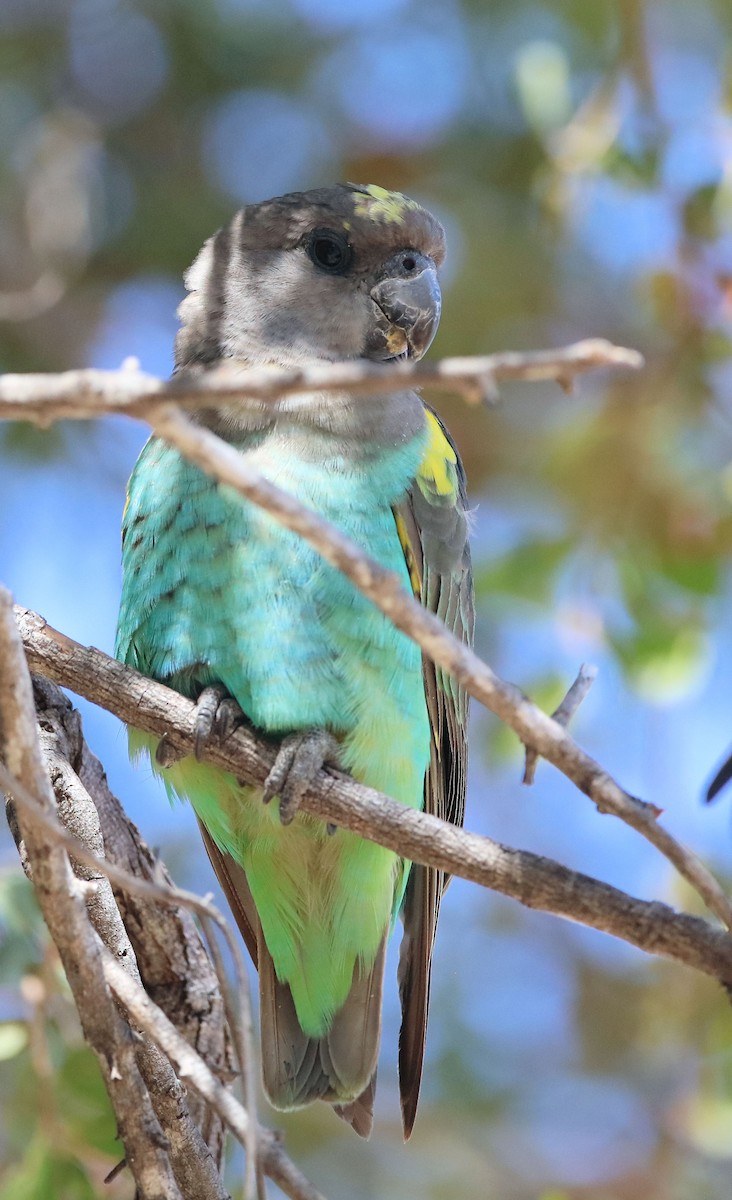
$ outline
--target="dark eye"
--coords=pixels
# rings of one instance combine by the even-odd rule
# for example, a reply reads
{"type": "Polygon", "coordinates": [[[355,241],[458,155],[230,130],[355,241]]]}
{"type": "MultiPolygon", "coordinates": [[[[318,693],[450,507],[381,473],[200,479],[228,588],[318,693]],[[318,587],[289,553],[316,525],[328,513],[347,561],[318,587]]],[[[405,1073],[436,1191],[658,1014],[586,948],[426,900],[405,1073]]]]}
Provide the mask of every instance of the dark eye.
{"type": "Polygon", "coordinates": [[[332,273],[344,273],[350,264],[352,257],[352,249],[343,235],[335,231],[324,229],[317,229],[311,233],[308,245],[308,253],[314,264],[322,270],[332,273]]]}

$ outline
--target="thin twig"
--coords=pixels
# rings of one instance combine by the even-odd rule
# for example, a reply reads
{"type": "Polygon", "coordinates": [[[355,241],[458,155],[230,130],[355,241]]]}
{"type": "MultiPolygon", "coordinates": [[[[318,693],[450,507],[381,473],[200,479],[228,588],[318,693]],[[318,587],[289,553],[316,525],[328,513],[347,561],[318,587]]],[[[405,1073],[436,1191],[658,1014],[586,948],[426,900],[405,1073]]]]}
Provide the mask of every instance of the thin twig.
{"type": "MultiPolygon", "coordinates": [[[[604,883],[545,858],[506,847],[399,804],[339,773],[324,770],[303,798],[302,808],[341,828],[349,828],[414,861],[430,865],[508,895],[529,907],[550,912],[610,933],[646,951],[669,957],[732,986],[732,938],[700,918],[679,913],[660,903],[642,901],[604,883]]],[[[190,754],[194,745],[196,706],[190,700],[126,667],[96,649],[83,647],[48,627],[36,614],[16,609],[26,649],[32,667],[153,736],[167,735],[171,747],[181,754],[190,754]]],[[[275,746],[240,727],[223,742],[209,741],[204,752],[204,759],[255,786],[262,786],[275,760],[275,746]]]]}
{"type": "MultiPolygon", "coordinates": [[[[597,676],[597,666],[582,663],[577,676],[559,705],[552,714],[552,719],[566,729],[577,710],[585,698],[597,676]]],[[[531,747],[527,747],[525,753],[525,764],[522,782],[529,787],[533,784],[539,759],[537,752],[531,747]]]]}
{"type": "Polygon", "coordinates": [[[732,929],[732,905],[718,881],[693,853],[676,841],[658,822],[659,809],[627,793],[601,766],[577,745],[564,728],[524,696],[517,687],[503,680],[432,613],[407,592],[397,574],[384,568],[337,528],[264,477],[249,458],[185,415],[177,406],[171,404],[155,411],[148,419],[153,429],[205,472],[227,484],[312,545],[324,559],[348,577],[398,628],[419,644],[426,655],[461,683],[468,693],[491,710],[516,732],[520,740],[558,768],[605,813],[613,814],[640,833],[666,857],[728,929],[732,929]]]}
{"type": "Polygon", "coordinates": [[[251,1119],[244,1146],[246,1154],[244,1189],[244,1200],[266,1200],[259,1160],[256,1076],[253,1069],[255,1060],[251,997],[248,977],[240,953],[235,959],[238,990],[238,1004],[234,1002],[225,967],[216,936],[214,924],[208,916],[199,914],[206,941],[220,983],[227,1018],[233,1039],[242,1079],[244,1095],[244,1106],[251,1119]]]}
{"type": "MultiPolygon", "coordinates": [[[[106,979],[112,991],[134,1021],[175,1063],[180,1077],[214,1107],[240,1142],[246,1146],[251,1118],[234,1096],[219,1082],[200,1057],[181,1036],[169,1020],[150,1000],[144,991],[120,966],[105,947],[100,946],[106,979]]],[[[325,1200],[322,1196],[284,1155],[277,1135],[260,1128],[258,1138],[264,1169],[293,1200],[325,1200]]]]}
{"type": "Polygon", "coordinates": [[[603,339],[587,339],[559,349],[531,352],[504,352],[491,355],[387,364],[356,360],[344,363],[314,364],[302,368],[248,367],[232,363],[204,372],[185,372],[167,382],[132,368],[115,371],[89,369],[53,374],[4,375],[0,380],[0,419],[33,421],[44,427],[60,419],[87,419],[107,413],[121,413],[145,419],[171,399],[186,408],[198,408],[213,404],[253,402],[270,405],[288,395],[348,390],[352,394],[396,391],[421,386],[460,393],[471,399],[493,396],[497,382],[512,380],[555,380],[562,384],[589,370],[604,367],[640,369],[644,358],[635,350],[617,346],[603,339]]]}

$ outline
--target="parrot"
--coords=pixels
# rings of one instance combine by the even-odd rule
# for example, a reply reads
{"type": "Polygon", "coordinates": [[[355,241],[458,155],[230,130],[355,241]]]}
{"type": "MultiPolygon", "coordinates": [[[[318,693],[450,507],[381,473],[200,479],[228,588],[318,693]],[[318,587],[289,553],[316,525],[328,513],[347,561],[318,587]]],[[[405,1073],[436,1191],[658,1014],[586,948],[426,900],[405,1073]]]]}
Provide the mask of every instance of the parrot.
{"type": "MultiPolygon", "coordinates": [[[[154,435],[139,455],[128,485],[122,536],[123,582],[115,654],[119,660],[197,702],[195,753],[174,757],[159,740],[130,729],[131,754],[148,754],[171,799],[190,801],[209,856],[258,972],[262,1075],[265,1094],[276,1109],[288,1111],[323,1099],[363,1138],[372,1132],[386,944],[400,916],[403,922],[398,974],[402,1019],[399,1040],[399,1084],[405,1141],[412,1133],[422,1077],[433,946],[446,876],[299,809],[299,798],[328,762],[400,803],[462,825],[466,785],[468,699],[460,684],[434,664],[343,575],[265,511],[211,478],[154,435]],[[241,720],[278,746],[265,788],[249,786],[200,758],[207,739],[225,734],[241,720]]],[[[443,227],[420,203],[376,185],[337,184],[245,206],[205,244],[187,274],[175,347],[175,376],[221,366],[294,368],[331,362],[395,362],[422,357],[433,340],[442,308],[438,271],[446,253],[443,227]]],[[[437,414],[406,383],[403,390],[364,395],[332,391],[261,401],[206,398],[193,419],[225,440],[269,478],[352,538],[467,644],[473,639],[474,614],[465,473],[455,445],[437,414]]]]}

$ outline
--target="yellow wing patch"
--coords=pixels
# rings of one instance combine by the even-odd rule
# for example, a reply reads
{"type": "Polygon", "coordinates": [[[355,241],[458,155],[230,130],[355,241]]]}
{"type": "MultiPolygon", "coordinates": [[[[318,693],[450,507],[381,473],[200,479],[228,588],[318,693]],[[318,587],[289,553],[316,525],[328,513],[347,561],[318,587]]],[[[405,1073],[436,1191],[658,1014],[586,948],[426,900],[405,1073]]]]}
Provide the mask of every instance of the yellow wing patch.
{"type": "Polygon", "coordinates": [[[354,210],[357,216],[387,223],[398,224],[402,222],[406,211],[419,209],[421,205],[397,192],[391,192],[379,185],[367,185],[360,191],[354,194],[354,210]]]}
{"type": "Polygon", "coordinates": [[[457,472],[456,468],[457,460],[456,454],[446,437],[436,417],[431,412],[427,411],[428,440],[424,456],[417,474],[417,481],[422,490],[432,491],[441,497],[455,498],[458,488],[457,472]]]}
{"type": "Polygon", "coordinates": [[[412,591],[418,599],[421,595],[422,581],[408,533],[405,522],[398,511],[394,511],[396,526],[400,542],[409,574],[412,591]]]}

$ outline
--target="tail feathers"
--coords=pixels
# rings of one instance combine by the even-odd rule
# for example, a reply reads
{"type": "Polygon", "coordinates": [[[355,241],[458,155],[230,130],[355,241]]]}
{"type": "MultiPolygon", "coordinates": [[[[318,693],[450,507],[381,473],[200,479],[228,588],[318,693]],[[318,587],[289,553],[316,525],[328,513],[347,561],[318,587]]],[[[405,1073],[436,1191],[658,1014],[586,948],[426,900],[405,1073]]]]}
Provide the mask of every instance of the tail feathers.
{"type": "Polygon", "coordinates": [[[425,1045],[429,1000],[432,952],[443,877],[441,873],[431,868],[414,865],[411,870],[403,907],[404,932],[400,950],[398,976],[402,1013],[402,1021],[399,1040],[399,1077],[404,1141],[409,1139],[414,1124],[420,1091],[425,1045]]]}
{"type": "Polygon", "coordinates": [[[281,1109],[296,1108],[321,1098],[333,1104],[339,1116],[350,1123],[360,1136],[368,1136],[371,1130],[376,1067],[380,1040],[381,1004],[386,938],[382,940],[373,965],[367,972],[356,966],[351,991],[328,1031],[320,1038],[310,1037],[301,1029],[289,987],[277,980],[272,959],[260,931],[258,946],[263,1075],[265,1090],[274,1106],[281,1109]]]}
{"type": "Polygon", "coordinates": [[[373,1124],[373,1114],[376,1086],[377,1073],[375,1069],[368,1085],[357,1099],[347,1104],[333,1106],[335,1113],[353,1128],[358,1135],[364,1138],[369,1138],[373,1124]]]}
{"type": "Polygon", "coordinates": [[[370,971],[363,971],[357,963],[350,992],[327,1034],[320,1038],[311,1038],[301,1030],[289,986],[277,980],[273,962],[265,943],[245,873],[230,855],[220,850],[203,824],[199,822],[205,846],[250,954],[259,971],[262,1067],[265,1090],[276,1109],[294,1109],[319,1098],[332,1103],[336,1113],[362,1137],[369,1137],[372,1128],[377,1064],[381,1029],[381,1007],[386,941],[385,934],[370,971]]]}
{"type": "Polygon", "coordinates": [[[203,822],[199,819],[198,824],[208,856],[237,923],[238,927],[255,966],[257,966],[257,931],[259,924],[254,903],[243,868],[228,854],[221,850],[209,833],[203,822]]]}

